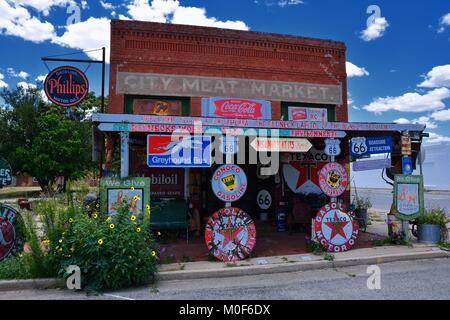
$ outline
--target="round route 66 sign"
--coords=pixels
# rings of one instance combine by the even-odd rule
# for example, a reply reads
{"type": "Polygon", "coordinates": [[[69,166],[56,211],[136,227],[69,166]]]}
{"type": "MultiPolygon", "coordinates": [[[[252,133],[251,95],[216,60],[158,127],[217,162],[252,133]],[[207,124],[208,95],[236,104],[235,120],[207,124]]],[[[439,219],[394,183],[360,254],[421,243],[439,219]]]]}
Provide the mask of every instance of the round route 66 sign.
{"type": "Polygon", "coordinates": [[[337,197],[344,193],[347,187],[348,183],[348,175],[346,169],[340,164],[336,162],[332,162],[327,164],[320,170],[319,175],[319,185],[321,189],[327,196],[332,197],[337,197]]]}
{"type": "Polygon", "coordinates": [[[219,260],[226,262],[231,261],[243,260],[249,256],[255,246],[256,240],[256,229],[253,221],[249,215],[241,209],[234,207],[226,207],[218,210],[210,217],[205,227],[205,241],[209,251],[219,260]]]}
{"type": "Polygon", "coordinates": [[[354,217],[353,213],[343,211],[341,204],[335,202],[331,202],[320,209],[314,220],[314,233],[316,240],[320,243],[330,252],[340,252],[348,250],[354,245],[358,236],[359,228],[358,223],[354,217]]]}

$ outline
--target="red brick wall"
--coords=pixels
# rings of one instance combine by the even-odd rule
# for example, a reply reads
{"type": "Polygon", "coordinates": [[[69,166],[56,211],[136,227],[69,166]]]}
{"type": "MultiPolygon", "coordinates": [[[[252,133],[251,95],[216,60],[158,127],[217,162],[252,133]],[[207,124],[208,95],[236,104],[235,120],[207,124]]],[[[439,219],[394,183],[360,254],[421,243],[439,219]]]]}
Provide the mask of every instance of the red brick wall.
{"type": "MultiPolygon", "coordinates": [[[[123,113],[123,95],[115,95],[116,72],[121,71],[223,77],[246,78],[252,79],[329,84],[342,84],[343,105],[337,107],[337,121],[344,121],[348,120],[346,97],[345,45],[341,42],[266,33],[230,30],[204,27],[119,20],[112,20],[111,25],[111,51],[109,97],[108,113],[123,113]]],[[[191,115],[200,115],[200,99],[194,96],[191,100],[191,115]]],[[[279,120],[280,112],[280,102],[274,102],[272,115],[279,120]]]]}

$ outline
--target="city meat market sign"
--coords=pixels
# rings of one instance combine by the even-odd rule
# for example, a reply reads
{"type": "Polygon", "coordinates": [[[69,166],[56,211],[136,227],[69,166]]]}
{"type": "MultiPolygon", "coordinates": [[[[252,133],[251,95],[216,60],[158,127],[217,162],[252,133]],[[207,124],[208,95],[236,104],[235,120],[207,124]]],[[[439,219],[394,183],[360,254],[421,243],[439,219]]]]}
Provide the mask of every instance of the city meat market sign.
{"type": "Polygon", "coordinates": [[[231,97],[239,97],[242,99],[259,99],[298,102],[319,103],[325,103],[338,105],[342,104],[342,89],[340,85],[330,85],[306,83],[230,78],[204,77],[198,76],[176,75],[145,73],[118,72],[117,77],[116,90],[116,94],[126,94],[176,96],[231,97]]]}
{"type": "Polygon", "coordinates": [[[225,202],[231,202],[239,200],[243,196],[246,191],[247,187],[247,177],[244,171],[239,166],[231,164],[227,164],[221,166],[217,169],[213,175],[212,182],[212,189],[215,195],[221,200],[225,202]]]}
{"type": "Polygon", "coordinates": [[[340,252],[349,250],[355,243],[359,232],[358,223],[354,218],[352,213],[345,212],[340,204],[335,202],[331,202],[320,209],[314,220],[314,235],[316,240],[321,244],[330,252],[340,252]]]}
{"type": "Polygon", "coordinates": [[[82,102],[89,90],[89,83],[87,78],[84,73],[75,67],[67,66],[59,67],[51,71],[47,76],[44,83],[44,88],[47,98],[57,105],[67,107],[76,105],[82,102]]]}

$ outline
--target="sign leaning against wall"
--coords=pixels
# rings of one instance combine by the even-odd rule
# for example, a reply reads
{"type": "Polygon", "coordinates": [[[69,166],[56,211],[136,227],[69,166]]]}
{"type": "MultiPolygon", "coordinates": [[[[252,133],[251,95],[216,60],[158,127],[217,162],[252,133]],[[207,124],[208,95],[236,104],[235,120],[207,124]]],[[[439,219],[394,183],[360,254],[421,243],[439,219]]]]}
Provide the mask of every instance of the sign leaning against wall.
{"type": "Polygon", "coordinates": [[[394,182],[394,202],[396,213],[396,217],[402,220],[412,220],[418,217],[424,211],[424,200],[423,177],[419,175],[395,175],[394,182]]]}
{"type": "Polygon", "coordinates": [[[10,166],[8,162],[5,160],[1,158],[0,159],[0,188],[4,186],[7,186],[12,184],[12,171],[10,166]]]}

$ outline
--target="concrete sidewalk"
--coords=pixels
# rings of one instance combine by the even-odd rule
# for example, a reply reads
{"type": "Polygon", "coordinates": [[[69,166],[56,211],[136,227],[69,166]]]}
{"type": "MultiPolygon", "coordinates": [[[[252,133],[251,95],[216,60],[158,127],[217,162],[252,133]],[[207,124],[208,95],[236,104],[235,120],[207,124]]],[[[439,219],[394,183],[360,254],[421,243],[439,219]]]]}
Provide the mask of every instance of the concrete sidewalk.
{"type": "Polygon", "coordinates": [[[434,258],[450,257],[449,252],[442,250],[438,247],[420,244],[416,244],[412,247],[402,246],[383,246],[370,248],[356,249],[345,252],[333,254],[335,260],[331,261],[325,260],[323,255],[303,254],[257,258],[253,258],[233,263],[211,262],[206,261],[202,262],[194,262],[167,264],[160,266],[158,276],[159,280],[176,280],[239,276],[301,271],[308,270],[371,264],[378,264],[388,262],[411,260],[434,258]]]}

